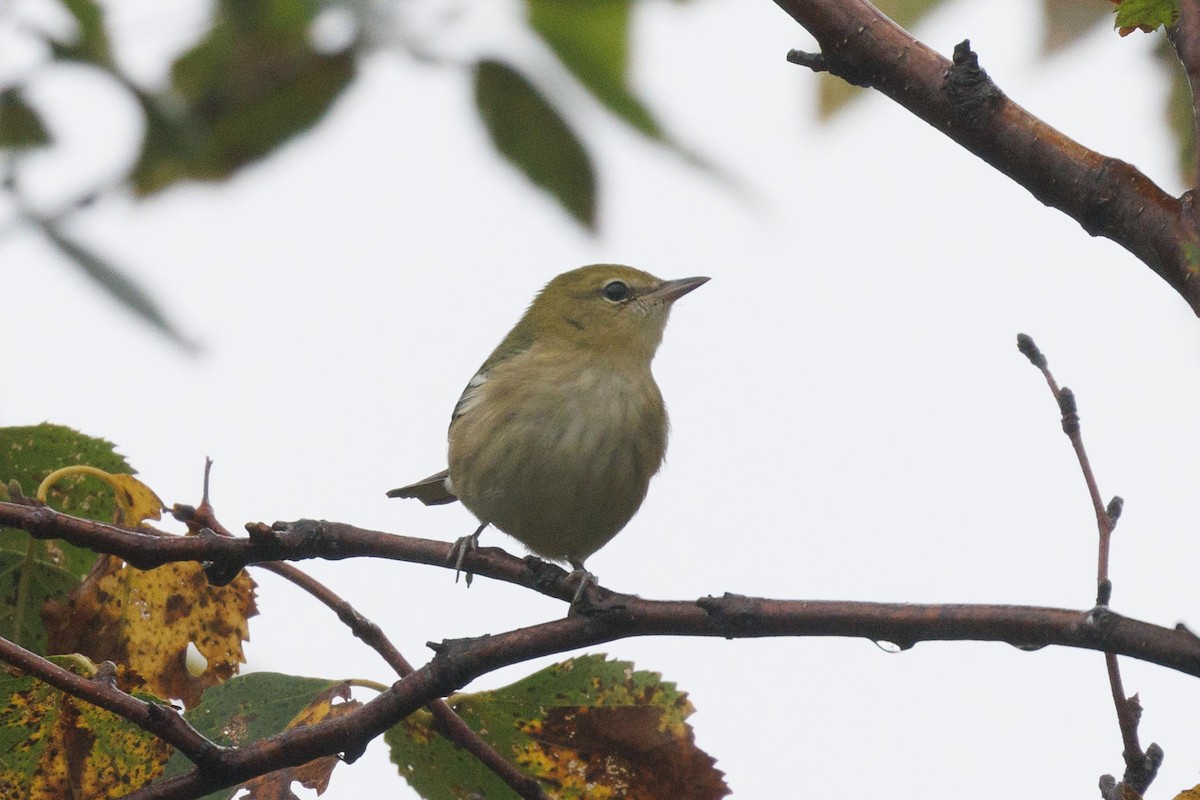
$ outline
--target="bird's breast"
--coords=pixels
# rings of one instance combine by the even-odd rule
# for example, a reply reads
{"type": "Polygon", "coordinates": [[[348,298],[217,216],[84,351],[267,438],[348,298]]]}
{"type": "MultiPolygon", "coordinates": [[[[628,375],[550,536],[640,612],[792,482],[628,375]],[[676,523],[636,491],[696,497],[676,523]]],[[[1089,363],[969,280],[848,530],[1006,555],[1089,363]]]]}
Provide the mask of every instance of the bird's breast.
{"type": "Polygon", "coordinates": [[[585,558],[624,526],[640,506],[651,478],[662,463],[667,437],[667,423],[661,395],[646,364],[622,364],[603,359],[562,358],[558,355],[526,352],[494,367],[472,391],[466,411],[456,418],[450,430],[450,472],[456,493],[475,514],[519,539],[536,552],[551,558],[585,558]]]}

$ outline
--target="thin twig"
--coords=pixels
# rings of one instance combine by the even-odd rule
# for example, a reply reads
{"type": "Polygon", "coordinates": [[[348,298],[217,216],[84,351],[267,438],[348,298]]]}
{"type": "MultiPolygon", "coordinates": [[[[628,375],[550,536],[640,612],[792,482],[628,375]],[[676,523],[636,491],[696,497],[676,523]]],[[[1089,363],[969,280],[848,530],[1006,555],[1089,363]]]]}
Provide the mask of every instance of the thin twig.
{"type": "Polygon", "coordinates": [[[1115,496],[1107,507],[1101,498],[1097,482],[1083,443],[1079,414],[1074,393],[1068,387],[1060,387],[1048,367],[1048,362],[1030,336],[1019,333],[1017,339],[1018,348],[1043,375],[1060,409],[1062,429],[1068,437],[1076,456],[1086,484],[1096,518],[1099,535],[1097,566],[1097,601],[1099,605],[1106,605],[1110,594],[1109,573],[1109,556],[1111,535],[1116,523],[1116,515],[1109,512],[1110,506],[1118,512],[1122,505],[1121,498],[1115,496]]]}
{"type": "MultiPolygon", "coordinates": [[[[1096,516],[1098,532],[1097,583],[1097,609],[1093,612],[1099,616],[1106,614],[1112,591],[1109,569],[1111,536],[1123,507],[1122,499],[1115,495],[1106,507],[1101,499],[1097,482],[1083,443],[1079,414],[1074,393],[1067,387],[1060,387],[1049,369],[1047,360],[1030,336],[1020,333],[1017,338],[1018,349],[1041,371],[1057,402],[1062,418],[1062,429],[1069,438],[1084,477],[1096,516]]],[[[1123,758],[1126,765],[1124,781],[1141,796],[1149,786],[1162,759],[1162,749],[1153,743],[1146,753],[1141,749],[1138,732],[1142,705],[1137,697],[1126,697],[1116,655],[1111,652],[1105,652],[1106,667],[1123,745],[1123,758]]],[[[1114,785],[1113,792],[1119,793],[1120,785],[1114,785]]]]}

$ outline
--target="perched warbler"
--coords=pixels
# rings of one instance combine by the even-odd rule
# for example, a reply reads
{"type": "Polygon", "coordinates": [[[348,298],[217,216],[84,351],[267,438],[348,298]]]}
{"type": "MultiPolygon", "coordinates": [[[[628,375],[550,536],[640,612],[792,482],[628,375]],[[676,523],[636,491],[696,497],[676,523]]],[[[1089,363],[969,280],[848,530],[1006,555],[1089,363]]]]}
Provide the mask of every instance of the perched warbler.
{"type": "Polygon", "coordinates": [[[454,409],[449,429],[449,469],[388,493],[388,497],[416,497],[429,506],[459,499],[482,523],[476,531],[456,544],[457,565],[490,523],[542,557],[569,563],[581,576],[577,598],[591,577],[584,568],[585,560],[615,536],[641,507],[650,481],[663,462],[668,436],[668,416],[650,368],[673,302],[709,280],[705,276],[666,281],[627,266],[599,264],[568,271],[550,281],[468,383],[454,409]]]}

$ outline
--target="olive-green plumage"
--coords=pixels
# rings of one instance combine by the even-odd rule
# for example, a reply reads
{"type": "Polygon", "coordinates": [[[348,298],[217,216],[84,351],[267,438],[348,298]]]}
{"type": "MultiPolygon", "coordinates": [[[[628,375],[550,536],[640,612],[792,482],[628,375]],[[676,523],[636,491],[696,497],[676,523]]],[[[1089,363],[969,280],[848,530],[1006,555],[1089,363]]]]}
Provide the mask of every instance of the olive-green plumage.
{"type": "Polygon", "coordinates": [[[667,282],[628,266],[593,264],[553,278],[472,379],[455,408],[449,431],[449,471],[392,492],[390,496],[417,497],[429,504],[459,499],[484,523],[491,523],[543,557],[568,562],[577,568],[625,526],[644,501],[650,479],[661,467],[667,443],[668,423],[662,398],[650,368],[673,302],[708,279],[699,277],[667,282]]]}

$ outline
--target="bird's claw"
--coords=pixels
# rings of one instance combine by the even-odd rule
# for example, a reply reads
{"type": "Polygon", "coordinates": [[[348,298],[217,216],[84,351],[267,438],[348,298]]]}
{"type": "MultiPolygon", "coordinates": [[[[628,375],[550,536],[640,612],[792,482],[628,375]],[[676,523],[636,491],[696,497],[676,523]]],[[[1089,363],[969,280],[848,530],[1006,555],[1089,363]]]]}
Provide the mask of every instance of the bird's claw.
{"type": "Polygon", "coordinates": [[[576,606],[584,595],[588,587],[599,587],[597,576],[587,570],[580,564],[573,564],[573,571],[568,575],[568,579],[575,578],[579,581],[570,604],[572,607],[576,606]]]}
{"type": "MultiPolygon", "coordinates": [[[[473,534],[457,539],[450,551],[447,563],[453,562],[455,569],[455,582],[457,583],[463,571],[463,562],[468,553],[478,549],[478,538],[488,523],[483,523],[473,534]]],[[[474,574],[468,569],[465,574],[465,581],[467,588],[471,586],[474,574]]]]}

